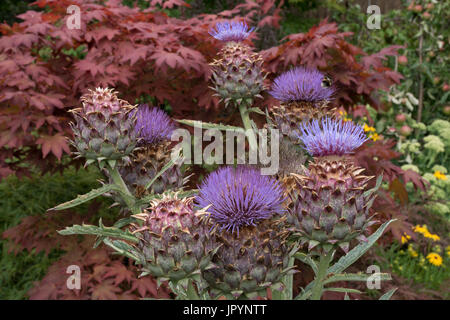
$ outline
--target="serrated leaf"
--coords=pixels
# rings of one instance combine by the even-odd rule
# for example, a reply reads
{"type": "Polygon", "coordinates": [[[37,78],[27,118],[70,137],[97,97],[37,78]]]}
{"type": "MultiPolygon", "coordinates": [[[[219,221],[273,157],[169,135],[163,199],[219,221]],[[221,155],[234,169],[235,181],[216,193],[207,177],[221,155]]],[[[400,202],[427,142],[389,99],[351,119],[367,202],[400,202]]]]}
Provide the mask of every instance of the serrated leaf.
{"type": "Polygon", "coordinates": [[[310,266],[313,270],[315,275],[317,275],[318,271],[318,267],[316,262],[315,262],[307,255],[303,253],[299,252],[298,252],[293,256],[297,259],[310,266]]]}
{"type": "Polygon", "coordinates": [[[366,281],[371,277],[373,277],[378,276],[381,281],[385,281],[392,280],[392,278],[390,274],[384,273],[375,273],[371,274],[337,274],[332,276],[324,281],[324,285],[327,284],[335,282],[346,281],[366,281]]]}
{"type": "Polygon", "coordinates": [[[358,246],[353,249],[347,254],[341,258],[334,265],[328,269],[328,273],[332,273],[335,274],[343,272],[347,268],[355,262],[370,249],[373,245],[381,236],[390,223],[396,221],[396,219],[392,219],[379,227],[377,231],[373,233],[369,238],[368,236],[367,242],[359,244],[358,246]]]}
{"type": "Polygon", "coordinates": [[[233,131],[238,132],[245,133],[244,129],[240,127],[233,126],[221,124],[218,124],[206,122],[195,120],[181,119],[183,120],[175,120],[178,122],[189,126],[201,128],[206,129],[214,129],[226,131],[233,131]]]}
{"type": "Polygon", "coordinates": [[[103,186],[100,188],[92,190],[89,192],[83,195],[78,195],[77,198],[61,204],[53,208],[49,209],[50,210],[62,210],[74,207],[91,200],[110,191],[114,190],[119,191],[117,186],[110,184],[103,186]]]}
{"type": "Polygon", "coordinates": [[[124,231],[120,229],[112,227],[106,227],[102,225],[98,226],[90,225],[82,224],[84,225],[74,225],[70,227],[66,227],[65,229],[57,231],[60,235],[68,235],[83,234],[100,236],[117,238],[126,240],[138,243],[138,238],[128,231],[124,231]]]}
{"type": "Polygon", "coordinates": [[[123,241],[119,240],[112,240],[108,238],[107,238],[103,240],[104,243],[110,247],[115,250],[116,253],[120,254],[129,258],[137,262],[141,261],[140,260],[133,247],[123,241]]]}
{"type": "Polygon", "coordinates": [[[252,107],[254,108],[249,108],[248,111],[248,113],[253,113],[251,112],[257,113],[263,115],[265,115],[264,110],[263,112],[260,108],[256,107],[252,107]]]}
{"type": "Polygon", "coordinates": [[[362,293],[362,292],[356,289],[346,288],[324,288],[324,291],[340,292],[351,293],[355,293],[359,294],[362,293]]]}
{"type": "Polygon", "coordinates": [[[396,292],[397,288],[394,288],[390,290],[386,293],[382,295],[379,299],[380,300],[390,300],[390,299],[395,292],[396,292]]]}

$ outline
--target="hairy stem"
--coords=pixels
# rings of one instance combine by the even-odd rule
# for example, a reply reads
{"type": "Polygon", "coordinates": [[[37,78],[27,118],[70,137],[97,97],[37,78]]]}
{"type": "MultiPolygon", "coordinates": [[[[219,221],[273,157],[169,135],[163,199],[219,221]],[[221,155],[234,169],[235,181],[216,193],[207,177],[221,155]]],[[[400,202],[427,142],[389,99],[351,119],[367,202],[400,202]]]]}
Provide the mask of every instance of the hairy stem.
{"type": "Polygon", "coordinates": [[[327,271],[333,256],[334,250],[333,250],[325,254],[324,254],[320,256],[319,267],[318,272],[314,281],[314,286],[312,290],[312,293],[311,300],[320,300],[323,292],[323,285],[325,279],[327,275],[327,271]]]}

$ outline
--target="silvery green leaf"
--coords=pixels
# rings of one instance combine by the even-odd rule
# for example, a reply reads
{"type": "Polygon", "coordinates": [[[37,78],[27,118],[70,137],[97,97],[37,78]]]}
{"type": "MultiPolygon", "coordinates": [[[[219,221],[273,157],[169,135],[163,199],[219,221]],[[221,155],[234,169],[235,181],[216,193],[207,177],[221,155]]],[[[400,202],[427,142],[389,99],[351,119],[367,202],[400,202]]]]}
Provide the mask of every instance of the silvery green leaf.
{"type": "Polygon", "coordinates": [[[120,240],[112,240],[108,238],[107,238],[103,240],[104,243],[113,249],[117,253],[127,257],[135,261],[139,261],[139,257],[138,256],[135,252],[134,248],[125,242],[120,240]]]}
{"type": "Polygon", "coordinates": [[[315,275],[317,275],[318,271],[318,267],[316,262],[315,262],[307,255],[303,253],[299,252],[298,252],[293,256],[297,259],[310,266],[313,270],[315,275]]]}
{"type": "Polygon", "coordinates": [[[265,115],[265,114],[261,109],[257,107],[252,107],[254,108],[249,108],[248,111],[250,113],[254,112],[255,113],[262,114],[260,115],[265,115]]]}
{"type": "Polygon", "coordinates": [[[346,288],[326,288],[322,289],[325,291],[340,292],[351,293],[355,293],[359,294],[362,293],[362,292],[356,289],[346,288]]]}
{"type": "Polygon", "coordinates": [[[74,207],[91,200],[97,197],[113,190],[118,191],[119,191],[118,187],[112,184],[107,184],[109,185],[105,185],[100,188],[91,190],[91,191],[83,195],[78,195],[77,198],[61,204],[53,208],[49,209],[50,210],[62,210],[74,207]]]}
{"type": "Polygon", "coordinates": [[[396,292],[397,288],[394,288],[390,290],[386,293],[382,295],[379,299],[380,300],[390,300],[390,299],[395,292],[396,292]]]}
{"type": "Polygon", "coordinates": [[[386,273],[382,273],[364,274],[360,273],[362,274],[336,274],[330,277],[324,281],[324,285],[327,284],[335,282],[346,281],[362,281],[362,282],[366,281],[371,277],[379,277],[380,281],[385,281],[392,280],[392,278],[390,274],[386,273]]]}
{"type": "Polygon", "coordinates": [[[206,129],[213,129],[222,130],[226,131],[226,130],[244,133],[245,131],[243,128],[239,127],[221,124],[209,123],[196,120],[181,119],[183,120],[175,120],[178,122],[189,126],[201,128],[206,129]]]}
{"type": "Polygon", "coordinates": [[[357,246],[353,249],[347,254],[341,258],[332,266],[328,269],[328,273],[332,273],[335,274],[343,272],[347,268],[355,262],[370,249],[373,245],[381,236],[390,223],[396,221],[396,219],[392,219],[379,227],[377,231],[367,238],[367,242],[362,243],[357,246]]]}
{"type": "Polygon", "coordinates": [[[110,237],[131,241],[136,243],[139,241],[137,237],[134,236],[131,232],[122,230],[114,227],[107,227],[103,226],[100,218],[100,222],[98,227],[93,225],[85,225],[87,224],[79,225],[74,225],[70,227],[66,227],[66,228],[57,232],[62,235],[68,235],[83,234],[110,237]]]}

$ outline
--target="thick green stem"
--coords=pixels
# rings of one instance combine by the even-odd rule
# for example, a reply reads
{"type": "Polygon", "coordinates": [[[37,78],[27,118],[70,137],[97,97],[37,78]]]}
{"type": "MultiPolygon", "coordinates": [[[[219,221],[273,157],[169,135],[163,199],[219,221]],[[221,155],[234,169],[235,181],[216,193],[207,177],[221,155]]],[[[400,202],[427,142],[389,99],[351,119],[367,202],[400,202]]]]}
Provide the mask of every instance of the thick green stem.
{"type": "Polygon", "coordinates": [[[255,133],[251,124],[251,122],[247,106],[245,102],[241,102],[239,105],[239,109],[244,127],[247,132],[248,132],[248,136],[250,149],[256,151],[257,149],[257,142],[256,138],[255,133]]]}
{"type": "Polygon", "coordinates": [[[134,197],[128,189],[119,172],[117,167],[113,168],[109,167],[109,172],[114,184],[118,186],[123,194],[125,195],[123,199],[128,207],[132,212],[134,214],[139,212],[133,212],[135,211],[134,204],[135,204],[134,197]]]}
{"type": "Polygon", "coordinates": [[[323,292],[324,281],[327,275],[327,271],[329,267],[330,263],[332,259],[334,250],[333,250],[325,254],[321,255],[319,263],[319,267],[318,272],[314,281],[314,286],[312,290],[312,293],[311,300],[320,300],[323,292]]]}
{"type": "MultiPolygon", "coordinates": [[[[288,274],[285,278],[286,294],[285,293],[286,300],[292,300],[293,298],[293,274],[288,274]]],[[[292,257],[290,257],[288,267],[290,267],[294,266],[295,259],[292,255],[292,257]]]]}

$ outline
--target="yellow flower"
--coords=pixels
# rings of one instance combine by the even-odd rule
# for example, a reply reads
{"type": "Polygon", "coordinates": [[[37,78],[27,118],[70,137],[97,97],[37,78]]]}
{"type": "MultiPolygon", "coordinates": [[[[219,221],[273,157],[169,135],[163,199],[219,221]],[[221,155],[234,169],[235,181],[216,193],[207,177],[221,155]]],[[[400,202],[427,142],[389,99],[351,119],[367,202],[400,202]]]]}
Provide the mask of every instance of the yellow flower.
{"type": "Polygon", "coordinates": [[[401,243],[404,244],[408,242],[411,238],[408,234],[404,233],[404,236],[401,237],[401,243]]]}
{"type": "Polygon", "coordinates": [[[429,253],[426,258],[427,258],[430,263],[436,266],[441,266],[443,261],[441,256],[439,254],[435,253],[429,253]]]}
{"type": "Polygon", "coordinates": [[[364,124],[364,131],[367,132],[374,132],[377,130],[373,127],[369,126],[366,124],[364,124]]]}
{"type": "Polygon", "coordinates": [[[447,180],[447,179],[446,175],[442,173],[438,170],[437,169],[434,173],[434,176],[439,180],[447,180]]]}
{"type": "Polygon", "coordinates": [[[379,140],[379,135],[376,133],[374,133],[369,136],[373,141],[375,141],[379,140]]]}
{"type": "Polygon", "coordinates": [[[421,225],[416,225],[413,229],[414,232],[423,234],[427,232],[428,232],[427,226],[425,225],[419,226],[421,225]]]}
{"type": "Polygon", "coordinates": [[[424,237],[431,239],[434,241],[439,241],[440,239],[440,237],[436,234],[432,234],[428,231],[427,231],[423,233],[424,237]]]}

